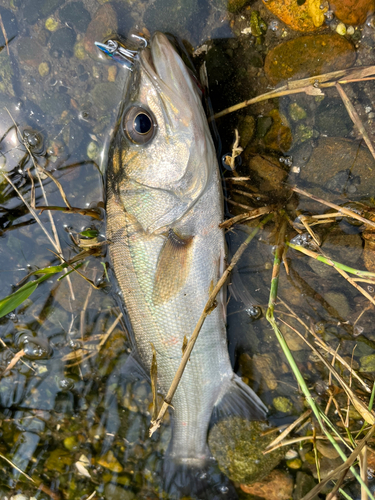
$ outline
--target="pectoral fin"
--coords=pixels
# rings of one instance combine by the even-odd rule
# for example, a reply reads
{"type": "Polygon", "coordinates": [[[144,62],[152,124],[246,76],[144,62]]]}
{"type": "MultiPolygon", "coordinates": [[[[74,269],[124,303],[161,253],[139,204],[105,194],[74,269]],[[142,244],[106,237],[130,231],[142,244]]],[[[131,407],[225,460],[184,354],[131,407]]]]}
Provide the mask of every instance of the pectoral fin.
{"type": "Polygon", "coordinates": [[[179,292],[185,283],[189,272],[193,237],[184,238],[178,235],[170,228],[168,237],[160,253],[157,265],[153,293],[153,301],[155,305],[160,305],[173,297],[179,292]]]}

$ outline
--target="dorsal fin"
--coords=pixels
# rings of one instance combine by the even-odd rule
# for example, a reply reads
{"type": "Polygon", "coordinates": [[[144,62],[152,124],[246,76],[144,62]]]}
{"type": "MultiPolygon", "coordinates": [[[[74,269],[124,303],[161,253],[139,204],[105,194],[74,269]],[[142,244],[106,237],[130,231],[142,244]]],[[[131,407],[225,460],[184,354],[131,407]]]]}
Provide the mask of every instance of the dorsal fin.
{"type": "Polygon", "coordinates": [[[168,237],[160,253],[158,261],[154,284],[153,295],[153,301],[155,305],[161,305],[178,293],[186,281],[189,272],[190,264],[190,260],[193,237],[182,237],[178,235],[170,228],[168,237]]]}

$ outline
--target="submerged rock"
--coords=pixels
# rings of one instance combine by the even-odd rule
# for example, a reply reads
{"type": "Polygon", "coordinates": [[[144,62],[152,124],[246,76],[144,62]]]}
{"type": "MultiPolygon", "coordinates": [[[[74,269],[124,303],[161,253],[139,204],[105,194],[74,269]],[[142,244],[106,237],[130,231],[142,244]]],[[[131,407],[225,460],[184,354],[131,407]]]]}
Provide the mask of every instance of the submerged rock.
{"type": "Polygon", "coordinates": [[[249,163],[249,167],[254,179],[259,181],[261,191],[270,191],[280,189],[284,180],[287,178],[287,172],[282,168],[277,160],[270,156],[262,156],[258,155],[250,159],[249,163]]]}
{"type": "Polygon", "coordinates": [[[294,30],[305,32],[315,31],[323,22],[323,21],[317,26],[314,20],[314,9],[311,9],[310,5],[312,2],[308,0],[302,3],[295,0],[263,0],[264,5],[275,15],[294,30]]]}
{"type": "Polygon", "coordinates": [[[241,484],[241,489],[246,493],[267,499],[268,500],[290,500],[293,490],[293,480],[290,475],[282,471],[274,470],[262,481],[260,481],[250,484],[241,484]]]}
{"type": "Polygon", "coordinates": [[[98,57],[99,55],[94,42],[99,41],[101,42],[113,34],[117,32],[118,24],[116,12],[110,4],[106,4],[99,8],[94,17],[88,26],[84,40],[84,47],[87,53],[93,57],[98,57]]]}
{"type": "Polygon", "coordinates": [[[330,7],[333,11],[336,17],[344,23],[356,25],[364,23],[368,15],[372,14],[374,11],[374,0],[331,0],[329,3],[330,7]]]}
{"type": "Polygon", "coordinates": [[[259,422],[250,422],[239,417],[235,417],[228,420],[224,420],[215,425],[210,432],[208,440],[211,452],[218,462],[220,468],[231,480],[245,484],[261,480],[267,476],[276,466],[285,455],[285,451],[281,448],[274,451],[264,456],[262,452],[265,448],[274,438],[273,434],[261,436],[261,433],[268,428],[267,424],[259,422]]]}
{"type": "Polygon", "coordinates": [[[327,33],[329,34],[303,36],[280,44],[271,50],[266,56],[264,69],[271,83],[275,85],[281,81],[292,78],[299,79],[350,67],[354,64],[356,57],[355,48],[348,40],[334,33],[327,33]]]}
{"type": "Polygon", "coordinates": [[[327,198],[327,191],[338,196],[346,195],[352,199],[357,200],[363,197],[372,197],[375,189],[375,179],[374,175],[375,163],[373,157],[366,147],[360,146],[358,142],[340,138],[334,138],[330,137],[326,138],[321,137],[306,164],[295,160],[299,157],[298,150],[293,155],[295,166],[300,167],[300,172],[299,177],[304,187],[309,181],[309,191],[315,195],[323,198],[327,198]],[[322,178],[325,183],[324,189],[322,189],[322,178]]]}

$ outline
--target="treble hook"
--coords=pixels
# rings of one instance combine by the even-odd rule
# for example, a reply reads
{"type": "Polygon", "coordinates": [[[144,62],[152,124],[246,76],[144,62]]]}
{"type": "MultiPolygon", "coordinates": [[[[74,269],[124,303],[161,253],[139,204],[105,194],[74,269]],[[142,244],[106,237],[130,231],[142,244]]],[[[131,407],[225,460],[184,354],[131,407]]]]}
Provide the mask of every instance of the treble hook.
{"type": "Polygon", "coordinates": [[[132,37],[137,39],[139,42],[143,42],[142,46],[140,46],[138,50],[132,50],[128,49],[122,45],[117,41],[110,39],[105,43],[95,42],[95,45],[104,53],[116,62],[120,63],[124,67],[129,70],[132,71],[135,59],[137,58],[139,49],[143,49],[147,47],[147,40],[140,36],[133,34],[132,33],[132,37]]]}

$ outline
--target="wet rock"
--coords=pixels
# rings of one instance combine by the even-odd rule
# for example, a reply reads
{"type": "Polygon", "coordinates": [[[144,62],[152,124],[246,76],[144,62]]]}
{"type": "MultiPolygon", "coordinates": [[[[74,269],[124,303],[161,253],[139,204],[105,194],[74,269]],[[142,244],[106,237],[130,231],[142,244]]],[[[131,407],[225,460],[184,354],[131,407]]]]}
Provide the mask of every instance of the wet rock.
{"type": "Polygon", "coordinates": [[[303,3],[292,0],[263,0],[264,5],[276,16],[293,29],[298,31],[307,32],[315,31],[324,22],[322,22],[317,27],[316,25],[310,11],[309,7],[310,2],[306,1],[303,3]]]}
{"type": "MultiPolygon", "coordinates": [[[[313,477],[309,475],[302,472],[297,472],[294,492],[293,493],[293,500],[299,500],[305,496],[310,491],[316,486],[316,482],[313,477]]],[[[315,496],[312,500],[318,500],[319,496],[315,496]]]]}
{"type": "Polygon", "coordinates": [[[372,241],[365,240],[364,246],[363,257],[365,266],[367,270],[371,272],[375,272],[375,243],[372,241]]]}
{"type": "Polygon", "coordinates": [[[68,28],[62,28],[52,33],[52,34],[49,40],[50,52],[52,56],[57,57],[65,56],[66,57],[71,57],[73,54],[73,50],[76,38],[76,36],[73,30],[68,28]]]}
{"type": "MultiPolygon", "coordinates": [[[[362,240],[359,234],[347,234],[337,228],[335,228],[326,235],[321,246],[322,250],[330,257],[336,261],[355,267],[361,257],[363,252],[362,247],[362,240]]],[[[323,278],[327,278],[338,274],[336,270],[331,267],[312,258],[309,262],[310,266],[316,274],[323,278]]]]}
{"type": "Polygon", "coordinates": [[[237,13],[244,7],[249,3],[249,0],[228,0],[227,7],[228,12],[233,13],[237,13]]]}
{"type": "Polygon", "coordinates": [[[99,56],[97,49],[94,43],[96,41],[103,41],[111,35],[117,32],[118,25],[116,12],[110,4],[106,4],[99,8],[92,20],[88,26],[83,43],[86,51],[89,55],[95,58],[99,56]]]}
{"type": "Polygon", "coordinates": [[[100,465],[113,472],[118,473],[122,472],[123,471],[123,467],[122,466],[115,456],[113,452],[110,449],[108,452],[100,457],[97,462],[100,465]]]}
{"type": "Polygon", "coordinates": [[[60,23],[53,17],[51,17],[47,19],[45,23],[45,27],[48,31],[53,32],[57,30],[60,26],[60,23]]]}
{"type": "Polygon", "coordinates": [[[292,120],[292,121],[297,122],[306,118],[307,116],[306,110],[302,108],[298,103],[295,102],[290,104],[289,109],[289,115],[292,120]]]}
{"type": "Polygon", "coordinates": [[[96,85],[93,89],[91,95],[94,102],[96,106],[98,106],[100,110],[105,111],[111,111],[119,106],[121,99],[122,91],[115,83],[111,82],[104,82],[96,85]]]}
{"type": "Polygon", "coordinates": [[[238,126],[238,130],[240,138],[240,145],[244,150],[251,140],[254,134],[255,130],[255,121],[254,117],[250,115],[245,116],[240,118],[238,126]]]}
{"type": "Polygon", "coordinates": [[[110,483],[107,483],[104,489],[105,493],[105,499],[108,500],[132,500],[135,498],[135,494],[132,492],[114,484],[110,483]]]}
{"type": "Polygon", "coordinates": [[[292,134],[287,118],[276,109],[273,109],[269,114],[273,121],[271,126],[267,133],[264,137],[263,141],[266,148],[272,149],[277,151],[286,152],[290,149],[292,142],[292,134]]]}
{"type": "Polygon", "coordinates": [[[305,124],[301,123],[296,128],[294,137],[295,143],[302,143],[307,141],[313,138],[314,136],[314,130],[312,127],[305,124]]]}
{"type": "Polygon", "coordinates": [[[15,94],[13,87],[13,66],[9,57],[6,50],[0,51],[0,92],[8,95],[13,97],[15,94]]]}
{"type": "Polygon", "coordinates": [[[323,442],[317,439],[316,444],[317,449],[321,454],[321,455],[327,458],[334,459],[339,457],[339,454],[334,447],[330,444],[326,444],[323,442]]]}
{"type": "Polygon", "coordinates": [[[296,459],[287,460],[286,464],[288,468],[295,470],[300,469],[302,466],[302,461],[298,458],[294,458],[296,459]]]}
{"type": "Polygon", "coordinates": [[[306,348],[306,344],[298,335],[285,325],[281,323],[280,328],[280,329],[287,343],[290,350],[293,351],[299,351],[306,348]]]}
{"type": "Polygon", "coordinates": [[[51,95],[43,95],[39,104],[41,109],[47,114],[53,116],[59,117],[65,110],[69,109],[70,105],[70,99],[68,94],[62,94],[57,92],[51,95]]]}
{"type": "Polygon", "coordinates": [[[375,354],[369,354],[371,355],[362,356],[360,359],[360,371],[365,372],[374,372],[375,370],[375,354]]]}
{"type": "Polygon", "coordinates": [[[349,67],[354,64],[356,57],[354,46],[346,39],[334,33],[311,36],[303,36],[283,43],[270,50],[266,57],[264,69],[271,83],[275,85],[283,80],[294,79],[299,79],[316,75],[349,67]]]}
{"type": "Polygon", "coordinates": [[[273,405],[276,410],[281,412],[284,413],[291,413],[293,410],[293,405],[289,399],[285,397],[280,396],[273,399],[273,405]]]}
{"type": "Polygon", "coordinates": [[[267,133],[271,127],[273,122],[272,118],[269,116],[262,116],[257,119],[256,132],[257,137],[264,138],[267,133]]]}
{"type": "Polygon", "coordinates": [[[309,182],[309,191],[319,197],[323,198],[327,198],[327,189],[336,195],[346,195],[355,200],[361,199],[361,197],[372,197],[375,189],[375,178],[374,174],[375,162],[370,152],[364,147],[359,147],[357,142],[345,139],[337,138],[322,138],[321,136],[309,159],[305,165],[301,164],[299,177],[303,182],[303,186],[306,186],[305,182],[309,182]],[[325,185],[325,189],[321,189],[322,179],[324,179],[325,185]]]}
{"type": "MultiPolygon", "coordinates": [[[[278,384],[276,376],[273,369],[277,367],[277,362],[275,356],[271,354],[264,354],[260,355],[255,355],[252,360],[253,366],[253,371],[261,376],[263,385],[264,383],[268,389],[272,390],[276,389],[278,384]]],[[[243,375],[246,375],[245,371],[243,375]]]]}
{"type": "Polygon", "coordinates": [[[47,62],[41,62],[38,68],[39,73],[42,78],[47,77],[50,72],[50,64],[47,62]]]}
{"type": "Polygon", "coordinates": [[[337,292],[331,291],[324,294],[324,298],[328,303],[331,306],[339,313],[340,317],[345,318],[350,314],[350,307],[346,298],[344,294],[337,292]]]}
{"type": "Polygon", "coordinates": [[[259,187],[262,192],[266,192],[278,189],[280,189],[282,182],[287,178],[287,173],[284,169],[280,167],[280,163],[272,157],[268,156],[262,156],[258,155],[250,159],[249,166],[252,176],[257,181],[260,183],[259,187]]]}
{"type": "Polygon", "coordinates": [[[32,67],[38,67],[42,61],[43,55],[43,47],[36,41],[26,37],[19,39],[17,45],[18,57],[20,62],[32,67]]]}
{"type": "Polygon", "coordinates": [[[91,18],[90,14],[85,8],[82,2],[79,1],[75,2],[71,2],[60,10],[59,15],[61,22],[72,26],[79,32],[85,32],[90,22],[91,18]]]}
{"type": "Polygon", "coordinates": [[[353,124],[343,103],[336,99],[324,99],[317,110],[318,114],[316,124],[321,134],[334,137],[346,137],[353,128],[353,124]]]}
{"type": "Polygon", "coordinates": [[[45,18],[56,10],[60,4],[60,0],[27,0],[22,2],[23,17],[27,19],[28,23],[33,24],[39,20],[45,18]]]}
{"type": "MultiPolygon", "coordinates": [[[[12,41],[18,33],[18,25],[15,14],[9,10],[4,8],[0,7],[0,14],[2,21],[5,33],[6,33],[7,37],[8,44],[12,43],[12,41]]],[[[5,45],[5,40],[3,31],[1,28],[0,33],[0,45],[1,47],[5,45]]]]}
{"type": "Polygon", "coordinates": [[[47,470],[62,473],[66,472],[66,469],[73,463],[74,457],[71,452],[64,449],[57,448],[50,453],[45,462],[44,466],[47,470]]]}
{"type": "Polygon", "coordinates": [[[146,26],[151,26],[153,30],[169,31],[176,31],[178,28],[183,29],[197,12],[198,10],[198,0],[157,0],[148,7],[144,15],[143,21],[146,26]]]}
{"type": "Polygon", "coordinates": [[[333,11],[336,17],[344,23],[354,25],[363,24],[368,16],[374,12],[374,0],[333,0],[329,2],[330,7],[333,11]]]}
{"type": "Polygon", "coordinates": [[[266,424],[258,422],[250,422],[239,417],[235,417],[229,420],[224,420],[215,425],[210,432],[208,440],[211,452],[217,461],[221,470],[232,480],[243,484],[247,484],[261,480],[269,474],[272,469],[278,464],[285,454],[285,450],[279,449],[263,456],[262,450],[275,438],[270,434],[261,437],[261,433],[268,428],[266,424]]]}
{"type": "Polygon", "coordinates": [[[286,473],[278,470],[274,470],[263,480],[249,485],[241,484],[241,489],[246,493],[267,499],[268,500],[290,500],[293,490],[293,478],[286,473]]]}

